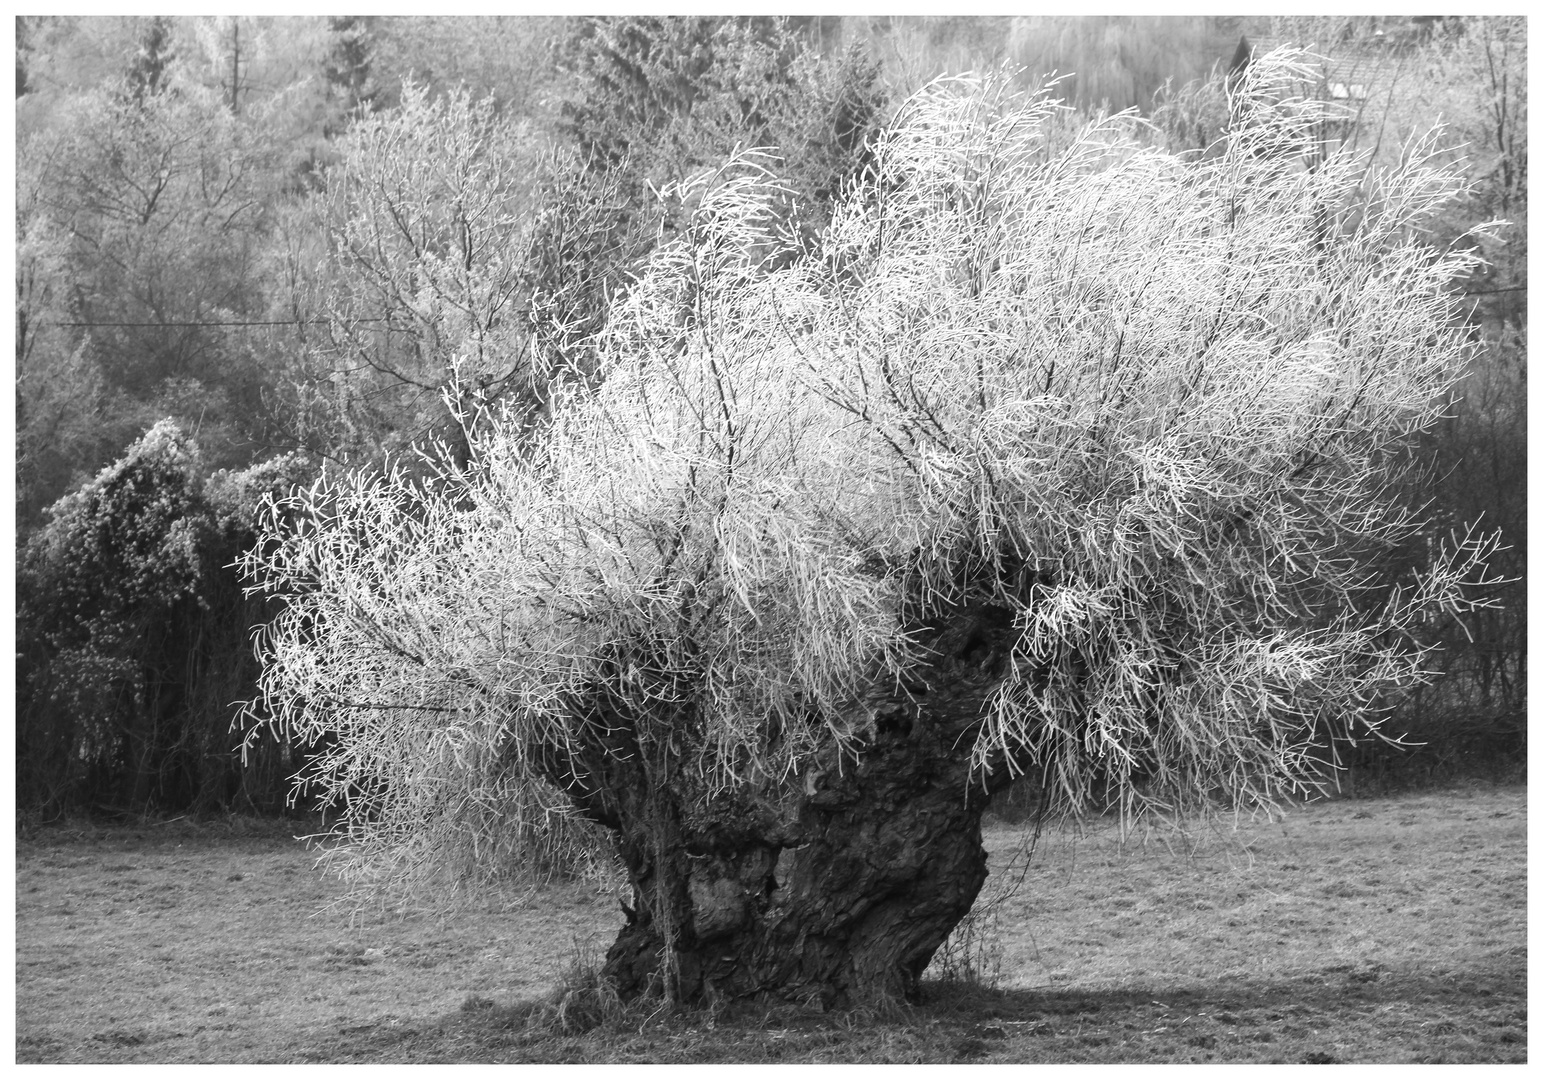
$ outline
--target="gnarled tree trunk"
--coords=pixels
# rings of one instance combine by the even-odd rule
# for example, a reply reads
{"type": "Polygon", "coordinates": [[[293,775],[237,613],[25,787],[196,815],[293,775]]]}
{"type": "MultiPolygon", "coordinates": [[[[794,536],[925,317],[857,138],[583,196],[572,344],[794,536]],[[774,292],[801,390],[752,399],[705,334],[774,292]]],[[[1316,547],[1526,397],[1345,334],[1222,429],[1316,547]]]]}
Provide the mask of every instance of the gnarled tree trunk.
{"type": "Polygon", "coordinates": [[[647,767],[649,749],[634,745],[629,727],[614,716],[589,725],[594,737],[577,762],[569,758],[569,790],[589,815],[616,830],[619,850],[634,887],[634,902],[607,957],[604,974],[624,998],[662,991],[683,1002],[766,996],[839,1008],[880,999],[912,999],[932,955],[969,911],[987,875],[980,820],[991,794],[1010,780],[1005,767],[971,777],[970,756],[983,705],[1001,679],[1012,618],[1000,608],[958,612],[932,634],[933,661],[900,686],[876,686],[855,708],[874,718],[874,733],[857,755],[822,763],[776,791],[741,789],[699,804],[680,796],[681,768],[647,767]]]}

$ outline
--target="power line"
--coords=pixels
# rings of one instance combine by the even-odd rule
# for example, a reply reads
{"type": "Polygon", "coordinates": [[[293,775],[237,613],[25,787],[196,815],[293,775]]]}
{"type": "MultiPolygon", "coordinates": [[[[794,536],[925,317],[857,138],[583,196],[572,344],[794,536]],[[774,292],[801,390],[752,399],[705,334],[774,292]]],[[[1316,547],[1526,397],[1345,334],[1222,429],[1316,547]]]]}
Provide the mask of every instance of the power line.
{"type": "MultiPolygon", "coordinates": [[[[75,328],[189,328],[323,325],[335,321],[328,319],[294,319],[290,320],[206,321],[92,322],[57,322],[52,325],[75,328]]],[[[397,320],[386,318],[361,318],[347,321],[355,323],[390,323],[397,320]]]]}

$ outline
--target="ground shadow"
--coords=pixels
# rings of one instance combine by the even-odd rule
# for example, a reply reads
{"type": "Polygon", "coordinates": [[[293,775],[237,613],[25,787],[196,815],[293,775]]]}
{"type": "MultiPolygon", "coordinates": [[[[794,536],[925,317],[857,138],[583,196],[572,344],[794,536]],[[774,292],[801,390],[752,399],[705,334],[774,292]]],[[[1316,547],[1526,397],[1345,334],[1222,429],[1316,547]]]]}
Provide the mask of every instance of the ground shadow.
{"type": "Polygon", "coordinates": [[[339,1033],[323,1053],[301,1055],[300,1060],[422,1062],[954,1062],[1171,1062],[1526,1061],[1526,981],[1524,961],[1514,967],[1441,974],[1339,964],[1277,980],[1257,978],[1178,987],[1137,986],[1114,989],[993,989],[930,981],[919,1004],[891,1009],[828,1013],[806,1007],[748,1002],[712,1010],[663,1011],[634,1004],[607,1016],[588,1014],[566,1027],[556,1011],[561,997],[501,1004],[473,997],[458,1012],[421,1028],[355,1028],[339,1033]]]}

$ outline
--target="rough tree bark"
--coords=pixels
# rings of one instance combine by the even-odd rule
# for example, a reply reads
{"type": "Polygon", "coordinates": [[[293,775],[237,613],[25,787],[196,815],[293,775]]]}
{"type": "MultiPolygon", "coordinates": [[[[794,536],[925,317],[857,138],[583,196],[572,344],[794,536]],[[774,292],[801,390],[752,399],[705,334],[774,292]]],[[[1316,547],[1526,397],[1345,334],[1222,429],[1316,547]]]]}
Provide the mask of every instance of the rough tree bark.
{"type": "Polygon", "coordinates": [[[874,730],[857,755],[825,761],[777,789],[745,787],[702,804],[686,789],[690,776],[668,746],[638,745],[633,724],[601,707],[591,709],[585,747],[554,772],[587,815],[613,829],[635,896],[602,972],[624,999],[664,991],[683,1003],[765,996],[838,1008],[880,1000],[914,999],[922,972],[955,925],[968,913],[987,875],[980,819],[991,795],[1011,778],[1004,767],[971,777],[970,755],[983,706],[1003,676],[1012,630],[1011,615],[1003,608],[979,607],[956,611],[929,631],[931,659],[902,685],[876,685],[855,708],[873,717],[874,730]]]}

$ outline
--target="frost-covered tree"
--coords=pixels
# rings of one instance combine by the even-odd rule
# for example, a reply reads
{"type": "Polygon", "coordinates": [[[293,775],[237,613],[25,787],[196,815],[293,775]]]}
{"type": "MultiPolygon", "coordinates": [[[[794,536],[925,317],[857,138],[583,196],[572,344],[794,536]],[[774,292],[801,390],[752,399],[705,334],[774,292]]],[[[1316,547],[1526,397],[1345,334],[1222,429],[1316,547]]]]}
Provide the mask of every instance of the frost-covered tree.
{"type": "Polygon", "coordinates": [[[1409,232],[1454,186],[1415,150],[1397,168],[1370,174],[1348,156],[1304,168],[1298,158],[1322,106],[1274,92],[1297,74],[1279,57],[1249,74],[1253,110],[1222,153],[1198,163],[1140,147],[1111,121],[1047,144],[1056,105],[997,80],[940,81],[903,108],[813,251],[787,252],[777,182],[745,161],[693,180],[679,194],[691,213],[607,323],[601,380],[559,388],[541,434],[493,429],[471,468],[334,481],[288,504],[248,566],[287,606],[261,640],[272,722],[328,744],[307,775],[347,806],[332,857],[360,881],[527,859],[555,813],[576,814],[609,830],[634,892],[604,974],[624,998],[657,989],[682,1002],[765,995],[842,1004],[908,994],[987,876],[979,819],[993,792],[1030,773],[1071,806],[1177,809],[1211,798],[1266,802],[1320,778],[1328,739],[1374,737],[1383,703],[1422,678],[1421,619],[1462,604],[1484,545],[1460,545],[1408,582],[1379,581],[1378,558],[1418,523],[1392,496],[1406,441],[1434,418],[1471,348],[1446,288],[1467,257],[1430,253],[1409,232]]]}
{"type": "Polygon", "coordinates": [[[533,378],[525,343],[529,309],[524,260],[536,218],[535,186],[540,150],[528,125],[498,115],[491,98],[475,101],[465,89],[433,97],[423,85],[404,81],[398,108],[360,116],[338,144],[339,158],[325,173],[325,190],[301,211],[301,228],[326,241],[325,259],[297,294],[320,313],[325,332],[296,364],[297,414],[309,410],[325,418],[301,436],[315,448],[355,462],[423,439],[456,435],[442,398],[449,391],[468,409],[516,392],[533,378]]]}

